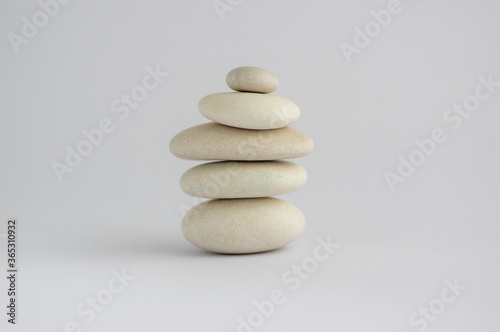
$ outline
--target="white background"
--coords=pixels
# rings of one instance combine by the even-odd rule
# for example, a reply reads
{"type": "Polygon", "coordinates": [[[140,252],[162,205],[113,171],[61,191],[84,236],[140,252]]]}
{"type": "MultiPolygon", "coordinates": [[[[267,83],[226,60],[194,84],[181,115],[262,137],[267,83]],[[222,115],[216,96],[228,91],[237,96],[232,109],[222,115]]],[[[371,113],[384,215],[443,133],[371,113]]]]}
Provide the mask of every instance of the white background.
{"type": "MultiPolygon", "coordinates": [[[[220,19],[211,1],[78,1],[60,6],[59,12],[15,53],[7,35],[11,32],[21,35],[22,17],[30,19],[41,9],[36,1],[3,0],[0,4],[0,92],[0,206],[1,234],[9,217],[19,218],[19,271],[18,323],[14,328],[6,322],[5,308],[1,310],[0,331],[64,331],[67,323],[74,320],[83,331],[236,331],[238,317],[245,319],[255,310],[253,302],[266,300],[273,289],[281,289],[287,298],[255,331],[418,331],[408,320],[411,314],[441,296],[446,279],[468,286],[428,327],[427,331],[499,331],[500,289],[499,121],[500,87],[456,130],[442,119],[446,110],[473,94],[480,75],[500,81],[500,7],[496,1],[450,0],[401,0],[402,11],[348,63],[339,46],[341,42],[353,44],[354,30],[372,20],[369,11],[387,8],[387,1],[244,1],[220,19]],[[232,68],[250,64],[268,69],[281,80],[276,95],[293,100],[301,109],[301,118],[292,126],[309,134],[315,140],[315,151],[297,162],[307,169],[310,178],[305,188],[282,197],[299,207],[306,217],[306,229],[300,238],[281,250],[255,255],[231,256],[206,253],[186,242],[181,231],[182,209],[193,204],[193,199],[182,192],[177,182],[184,171],[199,163],[177,159],[168,152],[169,140],[181,130],[207,121],[197,110],[198,100],[209,93],[228,91],[224,78],[232,68]],[[74,148],[84,137],[81,131],[96,128],[103,117],[111,119],[116,129],[59,183],[50,163],[64,162],[66,145],[74,148]],[[398,156],[406,157],[417,148],[413,140],[427,138],[439,126],[449,137],[392,193],[384,178],[384,171],[397,172],[398,156]],[[124,121],[111,111],[110,103],[142,82],[147,66],[171,73],[124,121]],[[122,268],[135,277],[89,324],[75,310],[87,297],[95,297],[122,268]],[[313,254],[318,236],[341,245],[292,292],[281,275],[313,254]]],[[[7,303],[7,282],[1,278],[0,303],[7,303]]],[[[6,270],[5,239],[1,239],[0,268],[6,270]]]]}

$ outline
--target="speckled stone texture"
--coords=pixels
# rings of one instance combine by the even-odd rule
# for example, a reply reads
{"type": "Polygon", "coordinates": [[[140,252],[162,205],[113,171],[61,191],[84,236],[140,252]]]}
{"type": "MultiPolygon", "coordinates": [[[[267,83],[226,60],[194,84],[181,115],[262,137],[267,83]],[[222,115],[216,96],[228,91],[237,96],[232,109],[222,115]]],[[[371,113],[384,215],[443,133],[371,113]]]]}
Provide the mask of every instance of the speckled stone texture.
{"type": "Polygon", "coordinates": [[[186,129],[175,136],[170,143],[170,149],[173,154],[181,159],[198,160],[243,160],[247,161],[256,160],[273,160],[295,158],[304,156],[311,152],[313,148],[313,142],[311,138],[304,133],[294,128],[288,127],[278,129],[261,131],[235,128],[215,123],[207,123],[186,129]]]}
{"type": "Polygon", "coordinates": [[[313,141],[307,134],[288,126],[297,120],[300,114],[298,106],[286,99],[265,94],[278,89],[278,79],[267,70],[255,67],[242,67],[232,70],[227,76],[226,81],[229,87],[239,92],[214,93],[201,99],[198,106],[200,112],[212,122],[191,127],[175,135],[170,142],[170,151],[179,158],[193,160],[223,160],[194,166],[181,176],[180,185],[183,191],[192,196],[212,199],[192,208],[185,216],[182,223],[182,230],[187,240],[197,247],[216,253],[235,254],[248,254],[276,249],[290,243],[300,235],[304,227],[304,217],[300,210],[290,203],[270,196],[285,194],[300,188],[307,182],[307,172],[300,166],[292,162],[281,160],[305,156],[313,150],[313,141]]]}
{"type": "Polygon", "coordinates": [[[268,198],[257,198],[226,200],[212,200],[199,204],[188,212],[184,218],[182,228],[184,234],[188,241],[200,248],[213,252],[231,254],[242,254],[266,251],[278,248],[291,242],[300,235],[304,227],[304,217],[300,210],[290,203],[280,199],[266,197],[268,198]]]}
{"type": "Polygon", "coordinates": [[[296,121],[300,115],[300,111],[297,105],[291,101],[277,96],[252,93],[238,92],[227,92],[223,93],[217,93],[206,96],[199,101],[198,108],[201,114],[210,120],[229,126],[246,129],[272,129],[281,128],[289,125],[296,121]]]}
{"type": "Polygon", "coordinates": [[[264,197],[279,195],[289,193],[302,187],[307,182],[307,174],[304,168],[295,163],[287,161],[250,161],[246,162],[228,161],[222,161],[199,165],[192,168],[185,172],[181,177],[180,184],[183,191],[192,196],[206,198],[241,198],[264,197]]]}
{"type": "Polygon", "coordinates": [[[279,84],[278,78],[270,72],[264,69],[257,67],[248,66],[244,67],[241,67],[234,69],[227,74],[226,81],[227,85],[232,89],[236,91],[264,93],[270,93],[276,90],[279,84]]]}

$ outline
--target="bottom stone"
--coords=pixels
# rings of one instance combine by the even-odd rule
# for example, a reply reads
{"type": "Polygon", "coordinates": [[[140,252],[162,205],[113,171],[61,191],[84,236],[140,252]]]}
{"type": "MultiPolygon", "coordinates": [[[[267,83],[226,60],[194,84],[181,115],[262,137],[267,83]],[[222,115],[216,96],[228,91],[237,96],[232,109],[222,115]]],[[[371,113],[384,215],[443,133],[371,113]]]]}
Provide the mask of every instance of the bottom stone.
{"type": "Polygon", "coordinates": [[[189,242],[198,247],[213,252],[231,254],[244,254],[261,252],[276,249],[290,243],[302,233],[304,226],[304,217],[300,210],[290,203],[280,199],[269,197],[264,198],[232,199],[221,199],[206,201],[192,208],[183,219],[182,228],[184,235],[189,242]]]}

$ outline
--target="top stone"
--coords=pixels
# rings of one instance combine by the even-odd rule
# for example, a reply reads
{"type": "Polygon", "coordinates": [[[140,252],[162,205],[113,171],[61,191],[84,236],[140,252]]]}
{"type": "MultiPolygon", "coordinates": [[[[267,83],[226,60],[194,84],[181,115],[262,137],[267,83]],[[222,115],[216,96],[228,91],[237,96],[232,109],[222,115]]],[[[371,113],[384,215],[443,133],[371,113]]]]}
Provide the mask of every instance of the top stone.
{"type": "Polygon", "coordinates": [[[235,91],[246,92],[269,93],[273,92],[278,88],[279,82],[276,76],[267,70],[257,67],[246,66],[248,67],[238,67],[229,72],[226,78],[226,82],[229,87],[235,91]]]}

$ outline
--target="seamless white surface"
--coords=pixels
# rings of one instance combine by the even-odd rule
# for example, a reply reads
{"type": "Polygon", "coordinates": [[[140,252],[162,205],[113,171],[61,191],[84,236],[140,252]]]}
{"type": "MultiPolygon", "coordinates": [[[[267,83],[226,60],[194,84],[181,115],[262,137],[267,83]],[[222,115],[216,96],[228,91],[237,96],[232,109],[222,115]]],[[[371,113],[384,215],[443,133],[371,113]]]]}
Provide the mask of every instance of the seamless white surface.
{"type": "MultiPolygon", "coordinates": [[[[399,5],[389,1],[220,1],[227,6],[221,20],[212,1],[73,1],[61,5],[37,32],[24,29],[31,37],[19,44],[17,54],[9,38],[23,38],[23,19],[44,23],[39,2],[6,0],[0,3],[0,89],[0,155],[0,270],[6,271],[5,231],[7,218],[18,217],[19,246],[18,313],[16,326],[8,325],[5,305],[0,316],[0,331],[199,331],[237,331],[242,320],[253,323],[238,331],[396,331],[493,332],[499,330],[500,193],[499,116],[500,86],[485,81],[500,82],[500,5],[494,1],[455,1],[401,0],[399,5]],[[208,121],[196,110],[199,99],[210,93],[229,91],[224,78],[231,69],[248,64],[268,69],[281,80],[276,95],[292,100],[300,107],[301,117],[292,126],[312,136],[316,148],[309,156],[295,160],[308,171],[308,184],[300,190],[280,197],[299,207],[306,217],[306,229],[300,238],[281,250],[255,255],[232,256],[208,254],[189,244],[181,233],[182,213],[199,201],[184,194],[178,183],[183,172],[199,162],[180,160],[168,153],[169,140],[181,130],[208,121]],[[67,147],[74,150],[85,137],[84,130],[99,143],[59,181],[51,163],[66,164],[67,147]],[[389,171],[405,181],[396,183],[392,192],[384,175],[389,171]],[[410,156],[421,165],[400,167],[407,177],[398,173],[401,157],[408,161],[410,156]],[[357,48],[348,61],[341,49],[342,42],[357,48]],[[320,241],[338,244],[331,252],[321,246],[320,241]],[[358,32],[369,26],[369,42],[358,32]],[[381,10],[399,12],[384,20],[381,10]],[[437,128],[439,142],[428,143],[437,128]],[[133,93],[140,101],[126,100],[133,93]]],[[[0,303],[7,303],[7,279],[0,278],[0,303]]]]}

